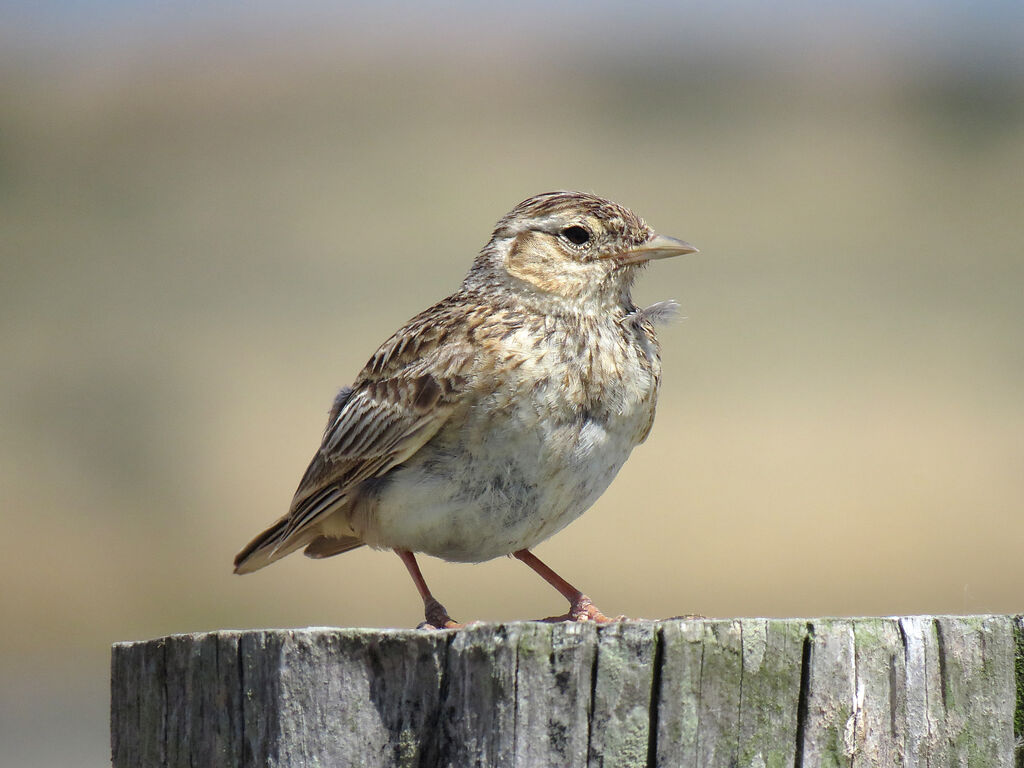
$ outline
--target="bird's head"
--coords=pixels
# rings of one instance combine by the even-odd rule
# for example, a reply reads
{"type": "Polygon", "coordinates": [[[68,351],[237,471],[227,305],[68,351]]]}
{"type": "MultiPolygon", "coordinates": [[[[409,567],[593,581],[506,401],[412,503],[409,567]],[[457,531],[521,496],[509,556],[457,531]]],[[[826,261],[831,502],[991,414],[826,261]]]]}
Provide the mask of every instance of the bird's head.
{"type": "Polygon", "coordinates": [[[638,268],[652,260],[696,252],[696,248],[680,240],[658,234],[632,211],[611,201],[587,193],[560,191],[534,196],[522,202],[499,221],[489,242],[475,262],[466,285],[501,283],[521,296],[595,308],[629,302],[629,291],[638,268]]]}

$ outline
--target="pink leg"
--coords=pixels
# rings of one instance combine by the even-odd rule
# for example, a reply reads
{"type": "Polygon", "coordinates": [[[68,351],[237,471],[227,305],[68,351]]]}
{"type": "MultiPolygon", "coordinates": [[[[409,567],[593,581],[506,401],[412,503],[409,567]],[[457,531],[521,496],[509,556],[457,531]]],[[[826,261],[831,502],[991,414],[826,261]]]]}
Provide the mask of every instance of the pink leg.
{"type": "Polygon", "coordinates": [[[563,616],[551,617],[544,621],[594,621],[600,623],[607,623],[623,619],[625,617],[610,618],[604,615],[585,594],[562,578],[528,550],[524,549],[512,553],[514,557],[523,562],[536,572],[565,597],[570,603],[569,612],[563,616]]]}
{"type": "Polygon", "coordinates": [[[464,626],[451,619],[443,605],[434,598],[426,584],[414,555],[410,550],[394,549],[395,553],[400,557],[408,570],[415,584],[424,603],[424,613],[426,621],[426,628],[434,629],[451,628],[458,628],[464,626]]]}

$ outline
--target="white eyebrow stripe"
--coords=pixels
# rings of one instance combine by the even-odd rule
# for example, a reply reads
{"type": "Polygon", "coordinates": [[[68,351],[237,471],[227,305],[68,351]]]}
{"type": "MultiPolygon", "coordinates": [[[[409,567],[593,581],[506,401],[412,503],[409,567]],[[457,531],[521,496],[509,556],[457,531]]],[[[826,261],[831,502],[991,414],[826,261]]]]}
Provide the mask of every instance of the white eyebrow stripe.
{"type": "Polygon", "coordinates": [[[563,217],[555,215],[544,216],[544,217],[524,219],[517,221],[511,221],[506,224],[506,228],[510,234],[503,235],[502,239],[506,238],[510,239],[525,231],[541,230],[551,232],[562,227],[564,221],[563,217]]]}

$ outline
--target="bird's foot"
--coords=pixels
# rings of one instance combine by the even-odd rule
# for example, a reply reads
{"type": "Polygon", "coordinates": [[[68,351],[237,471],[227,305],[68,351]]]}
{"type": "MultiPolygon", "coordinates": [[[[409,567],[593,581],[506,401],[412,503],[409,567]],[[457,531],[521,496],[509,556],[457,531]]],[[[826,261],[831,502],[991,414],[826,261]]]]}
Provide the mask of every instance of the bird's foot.
{"type": "Polygon", "coordinates": [[[425,621],[416,627],[420,629],[437,630],[463,628],[464,624],[456,622],[448,615],[447,611],[441,603],[431,596],[424,604],[424,609],[425,621]]]}
{"type": "Polygon", "coordinates": [[[569,611],[565,614],[546,618],[541,620],[545,622],[586,622],[591,621],[596,623],[603,624],[626,620],[626,616],[609,617],[603,614],[586,595],[581,593],[571,602],[569,611]]]}
{"type": "Polygon", "coordinates": [[[416,630],[423,630],[436,631],[448,629],[460,629],[465,627],[465,624],[450,620],[439,626],[425,621],[422,622],[416,626],[416,630]]]}
{"type": "Polygon", "coordinates": [[[627,618],[622,615],[612,618],[604,615],[593,603],[586,595],[580,594],[576,599],[572,601],[568,615],[572,621],[578,622],[591,621],[598,623],[609,623],[617,621],[622,621],[627,618]]]}

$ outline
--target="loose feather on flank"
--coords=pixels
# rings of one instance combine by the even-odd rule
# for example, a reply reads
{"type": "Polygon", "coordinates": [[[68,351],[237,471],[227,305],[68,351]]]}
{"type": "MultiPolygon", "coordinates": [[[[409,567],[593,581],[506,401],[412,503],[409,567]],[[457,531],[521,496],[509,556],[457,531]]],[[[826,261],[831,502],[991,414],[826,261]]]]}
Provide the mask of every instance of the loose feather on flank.
{"type": "Polygon", "coordinates": [[[657,302],[645,308],[639,308],[629,313],[621,322],[626,323],[640,323],[645,320],[654,325],[663,325],[678,319],[680,306],[676,300],[670,299],[657,302]]]}

